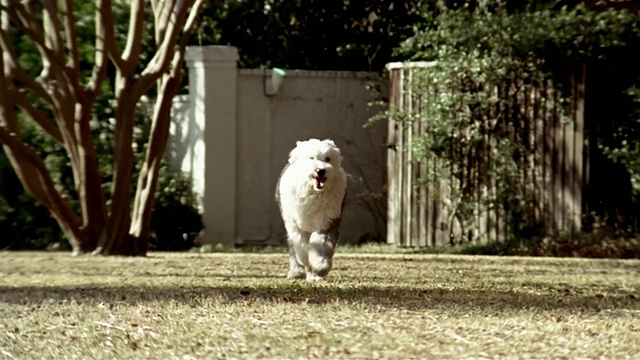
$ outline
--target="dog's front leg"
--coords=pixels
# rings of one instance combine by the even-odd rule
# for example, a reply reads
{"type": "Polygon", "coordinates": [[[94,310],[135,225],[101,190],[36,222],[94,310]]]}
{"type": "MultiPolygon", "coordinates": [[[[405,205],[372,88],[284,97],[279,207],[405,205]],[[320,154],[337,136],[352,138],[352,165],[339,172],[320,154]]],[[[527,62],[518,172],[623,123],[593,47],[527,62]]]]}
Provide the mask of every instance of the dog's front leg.
{"type": "Polygon", "coordinates": [[[309,242],[305,237],[305,235],[293,229],[289,233],[288,240],[289,250],[290,266],[287,278],[292,279],[304,279],[306,276],[305,263],[308,263],[305,243],[309,242]]]}
{"type": "Polygon", "coordinates": [[[327,230],[312,233],[309,239],[309,243],[308,258],[311,271],[307,273],[307,280],[311,281],[324,280],[332,268],[334,255],[339,239],[340,231],[339,231],[341,219],[337,218],[329,221],[327,230]]]}
{"type": "Polygon", "coordinates": [[[336,240],[331,233],[322,233],[316,232],[311,235],[309,243],[308,256],[311,271],[307,273],[307,280],[312,281],[324,280],[332,268],[333,262],[333,258],[335,251],[336,240]]]}
{"type": "Polygon", "coordinates": [[[287,278],[292,279],[304,279],[306,276],[306,272],[304,267],[298,262],[296,252],[294,246],[290,246],[289,252],[290,260],[290,268],[288,273],[287,278]]]}

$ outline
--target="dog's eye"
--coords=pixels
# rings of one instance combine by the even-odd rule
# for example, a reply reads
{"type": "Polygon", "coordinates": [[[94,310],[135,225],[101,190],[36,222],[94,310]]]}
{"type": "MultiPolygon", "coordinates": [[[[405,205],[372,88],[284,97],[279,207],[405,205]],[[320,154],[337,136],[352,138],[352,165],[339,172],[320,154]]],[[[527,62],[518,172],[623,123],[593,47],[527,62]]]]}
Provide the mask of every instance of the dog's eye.
{"type": "Polygon", "coordinates": [[[331,158],[330,157],[326,157],[325,160],[325,162],[330,163],[331,162],[331,158]]]}

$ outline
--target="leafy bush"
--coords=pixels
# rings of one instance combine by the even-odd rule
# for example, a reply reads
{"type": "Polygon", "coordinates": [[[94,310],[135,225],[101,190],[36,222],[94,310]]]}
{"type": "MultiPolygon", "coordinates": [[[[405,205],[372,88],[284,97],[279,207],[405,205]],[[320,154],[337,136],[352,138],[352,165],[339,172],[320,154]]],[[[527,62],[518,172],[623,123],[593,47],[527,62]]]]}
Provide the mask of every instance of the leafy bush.
{"type": "Polygon", "coordinates": [[[43,206],[39,204],[25,192],[4,152],[0,150],[0,249],[40,249],[45,248],[50,244],[61,242],[63,238],[56,222],[50,215],[48,210],[43,206]]]}
{"type": "MultiPolygon", "coordinates": [[[[612,226],[619,232],[630,234],[640,231],[640,170],[640,88],[633,86],[626,90],[626,97],[621,96],[610,102],[617,105],[618,114],[609,114],[608,123],[601,129],[609,133],[599,138],[598,147],[606,157],[613,162],[608,169],[603,169],[599,176],[594,178],[602,187],[601,192],[605,192],[600,211],[595,213],[594,220],[605,226],[612,226]],[[612,175],[622,180],[614,181],[612,175]]],[[[637,82],[640,84],[640,77],[637,82]]],[[[622,84],[615,84],[619,87],[622,84]]]]}
{"type": "MultiPolygon", "coordinates": [[[[632,195],[637,201],[640,194],[640,108],[636,108],[629,121],[620,125],[615,134],[619,141],[620,147],[615,147],[603,146],[605,154],[618,163],[622,164],[629,173],[632,187],[632,195]]],[[[636,103],[640,104],[640,88],[634,86],[626,92],[636,103]]]]}
{"type": "Polygon", "coordinates": [[[629,259],[636,259],[640,257],[640,238],[628,238],[616,236],[610,231],[596,231],[592,233],[583,233],[572,236],[566,235],[525,238],[512,238],[502,242],[493,241],[486,244],[476,244],[460,247],[455,253],[471,255],[525,256],[604,258],[629,259]]]}
{"type": "Polygon", "coordinates": [[[181,172],[175,170],[166,164],[160,169],[159,190],[155,202],[151,223],[152,234],[150,241],[150,250],[182,251],[191,249],[196,243],[196,239],[199,233],[204,227],[201,216],[197,206],[198,202],[197,196],[193,191],[193,187],[191,179],[181,172]]]}
{"type": "MultiPolygon", "coordinates": [[[[462,229],[473,226],[472,205],[479,200],[487,208],[505,209],[509,228],[517,239],[530,238],[540,234],[542,228],[533,214],[531,198],[532,184],[525,182],[518,162],[531,156],[534,149],[516,136],[513,129],[521,119],[510,111],[519,107],[515,95],[499,96],[500,91],[517,91],[530,84],[542,84],[551,81],[561,90],[564,84],[557,75],[573,63],[599,63],[621,48],[630,54],[640,37],[637,19],[627,12],[612,10],[594,13],[581,4],[572,6],[555,3],[535,2],[514,4],[499,0],[487,0],[470,5],[441,6],[437,12],[426,13],[423,26],[397,49],[410,60],[436,61],[428,70],[414,72],[409,85],[414,94],[426,94],[419,114],[393,109],[383,112],[372,119],[390,119],[405,127],[427,117],[429,130],[414,139],[410,145],[418,163],[432,158],[429,167],[438,166],[424,181],[438,182],[443,178],[453,178],[456,185],[449,196],[454,210],[463,219],[472,219],[462,229]],[[495,181],[495,191],[486,192],[483,186],[468,186],[477,179],[483,185],[495,181]],[[467,167],[471,163],[479,169],[473,180],[467,167]],[[479,150],[487,147],[489,141],[491,150],[489,154],[479,150]]],[[[630,166],[635,165],[635,153],[619,153],[618,160],[630,166]]],[[[567,92],[560,101],[568,102],[567,92]]]]}

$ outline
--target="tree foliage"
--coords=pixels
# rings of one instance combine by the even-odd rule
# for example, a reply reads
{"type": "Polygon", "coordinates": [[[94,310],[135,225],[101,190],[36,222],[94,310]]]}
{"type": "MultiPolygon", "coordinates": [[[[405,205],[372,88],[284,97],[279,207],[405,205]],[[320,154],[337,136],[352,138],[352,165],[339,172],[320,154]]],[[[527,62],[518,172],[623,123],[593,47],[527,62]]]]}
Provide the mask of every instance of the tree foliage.
{"type": "Polygon", "coordinates": [[[596,10],[607,10],[611,9],[626,10],[630,11],[635,16],[640,18],[640,0],[582,0],[582,2],[590,8],[596,10]]]}
{"type": "Polygon", "coordinates": [[[218,0],[210,1],[203,12],[203,17],[193,41],[199,44],[216,44],[237,46],[240,50],[241,66],[249,68],[270,67],[280,67],[296,69],[323,70],[383,71],[385,63],[396,60],[391,51],[401,42],[412,34],[414,24],[421,21],[420,13],[436,1],[414,0],[407,1],[387,0],[378,1],[368,0],[357,1],[281,0],[244,1],[240,0],[218,0]]]}
{"type": "Polygon", "coordinates": [[[95,6],[69,0],[64,1],[22,2],[2,0],[1,11],[0,45],[4,51],[0,63],[0,138],[5,152],[25,189],[51,212],[76,253],[86,253],[144,255],[148,247],[151,217],[161,161],[168,136],[169,116],[173,97],[178,90],[185,48],[203,0],[150,1],[152,18],[145,21],[145,0],[132,1],[127,9],[129,20],[126,36],[119,36],[120,27],[114,20],[114,4],[107,0],[95,2],[95,6]],[[95,129],[101,127],[107,119],[95,117],[95,110],[111,66],[114,70],[113,99],[108,105],[113,107],[113,180],[110,185],[111,197],[108,202],[96,150],[95,129]],[[71,164],[74,193],[65,193],[65,187],[57,184],[51,171],[52,164],[45,163],[34,144],[29,144],[21,133],[21,125],[27,116],[52,139],[63,147],[71,164]],[[150,131],[134,194],[133,182],[134,158],[133,141],[137,103],[153,88],[156,100],[151,117],[150,131]],[[94,34],[88,44],[78,30],[83,24],[77,22],[76,9],[91,6],[95,11],[94,34]],[[142,63],[143,41],[153,39],[151,57],[142,63]],[[35,49],[37,56],[22,57],[16,44],[27,49],[35,49]],[[77,201],[80,212],[74,210],[73,201],[77,201]]]}
{"type": "MultiPolygon", "coordinates": [[[[614,225],[614,230],[622,234],[637,233],[640,228],[640,192],[640,93],[640,75],[637,65],[639,59],[631,54],[638,53],[632,50],[625,53],[616,52],[600,77],[615,79],[594,84],[601,102],[609,103],[608,112],[599,115],[607,119],[598,125],[601,134],[598,140],[598,148],[604,157],[613,161],[613,165],[603,169],[594,178],[602,188],[601,192],[607,191],[599,202],[598,215],[608,223],[614,225]],[[623,180],[611,181],[612,176],[623,180]],[[614,74],[625,74],[618,77],[614,74]],[[626,96],[620,96],[622,91],[626,96]]],[[[640,21],[640,0],[581,0],[591,9],[599,11],[615,9],[628,11],[640,21]]],[[[640,44],[636,41],[635,49],[640,48],[640,44]]]]}

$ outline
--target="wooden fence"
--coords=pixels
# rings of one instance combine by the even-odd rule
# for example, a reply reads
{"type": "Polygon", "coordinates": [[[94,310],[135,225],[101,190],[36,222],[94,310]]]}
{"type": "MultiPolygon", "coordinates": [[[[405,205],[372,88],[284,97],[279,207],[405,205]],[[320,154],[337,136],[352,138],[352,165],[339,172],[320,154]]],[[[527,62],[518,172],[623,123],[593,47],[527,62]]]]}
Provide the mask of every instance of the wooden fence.
{"type": "Polygon", "coordinates": [[[494,240],[500,241],[516,234],[517,221],[525,219],[544,233],[575,232],[580,230],[585,200],[583,194],[587,182],[588,148],[584,117],[584,92],[585,66],[568,66],[565,90],[569,89],[569,102],[561,102],[559,86],[552,81],[530,84],[509,85],[496,90],[498,97],[510,99],[504,107],[495,109],[494,116],[481,121],[482,128],[495,127],[501,121],[500,132],[486,132],[480,145],[468,153],[462,154],[455,175],[452,168],[443,174],[435,171],[442,168],[442,160],[432,155],[426,155],[410,145],[432,127],[428,113],[423,105],[435,96],[436,89],[416,90],[411,79],[427,76],[434,63],[411,62],[389,64],[391,83],[391,109],[403,110],[417,120],[409,122],[389,120],[388,181],[388,211],[387,242],[403,246],[421,247],[442,245],[467,241],[484,242],[494,240]],[[500,140],[505,137],[526,149],[513,158],[515,169],[512,180],[520,200],[520,205],[512,207],[509,202],[486,202],[487,197],[495,199],[498,190],[495,178],[487,172],[500,140]],[[518,213],[515,208],[524,205],[527,214],[518,213]],[[428,177],[433,181],[420,181],[428,177]]]}

